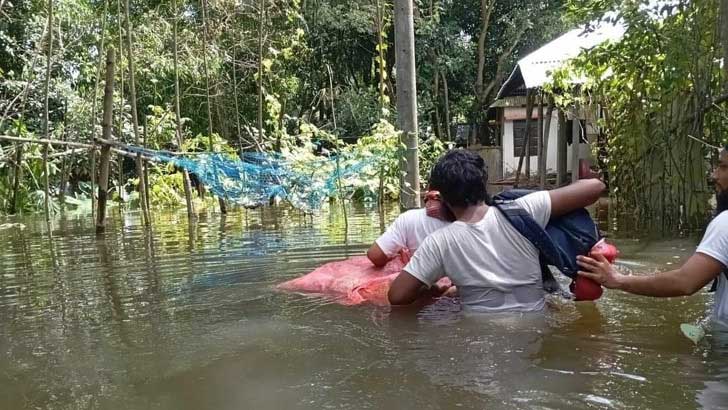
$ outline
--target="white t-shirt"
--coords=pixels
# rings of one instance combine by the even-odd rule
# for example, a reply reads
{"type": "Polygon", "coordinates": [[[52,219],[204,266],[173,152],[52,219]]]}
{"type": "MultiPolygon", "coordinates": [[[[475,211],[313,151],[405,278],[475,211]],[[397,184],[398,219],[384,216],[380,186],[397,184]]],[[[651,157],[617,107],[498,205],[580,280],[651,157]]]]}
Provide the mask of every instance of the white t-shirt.
{"type": "MultiPolygon", "coordinates": [[[[544,295],[538,250],[510,224],[503,213],[494,207],[490,207],[483,218],[474,224],[457,221],[427,237],[404,270],[425,284],[430,286],[443,276],[448,276],[457,287],[463,305],[472,310],[488,312],[511,311],[531,311],[542,310],[544,306],[544,295]]],[[[551,216],[551,201],[548,191],[541,191],[527,195],[516,200],[535,220],[541,227],[545,227],[551,216]]]]}
{"type": "MultiPolygon", "coordinates": [[[[724,267],[728,267],[728,211],[724,211],[717,215],[709,225],[703,238],[696,251],[702,253],[711,257],[721,263],[724,267]]],[[[720,273],[715,296],[715,304],[713,310],[713,318],[724,326],[728,326],[728,284],[724,273],[720,273]]]]}
{"type": "Polygon", "coordinates": [[[394,257],[399,251],[406,248],[412,252],[416,251],[427,237],[434,232],[441,228],[449,225],[450,223],[426,215],[426,209],[422,208],[407,211],[399,215],[394,222],[376,241],[377,244],[386,256],[390,258],[394,257]]]}

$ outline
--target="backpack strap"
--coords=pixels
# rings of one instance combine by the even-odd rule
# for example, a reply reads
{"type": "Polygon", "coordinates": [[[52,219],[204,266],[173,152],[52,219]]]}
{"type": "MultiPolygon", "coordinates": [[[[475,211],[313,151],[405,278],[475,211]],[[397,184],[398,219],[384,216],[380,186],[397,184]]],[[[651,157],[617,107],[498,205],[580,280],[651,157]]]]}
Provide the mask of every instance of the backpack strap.
{"type": "Polygon", "coordinates": [[[546,263],[552,265],[559,267],[560,263],[558,256],[558,250],[551,237],[535,220],[530,214],[517,203],[513,201],[497,201],[493,205],[501,211],[512,226],[522,235],[537,248],[546,263]]]}
{"type": "Polygon", "coordinates": [[[511,225],[535,247],[539,252],[539,261],[541,268],[543,285],[545,290],[550,293],[561,292],[561,287],[555,279],[548,265],[560,265],[553,257],[559,254],[555,245],[548,234],[533,218],[527,211],[514,201],[509,200],[507,201],[497,201],[493,204],[495,208],[502,212],[511,225]]]}
{"type": "MultiPolygon", "coordinates": [[[[709,291],[710,292],[714,292],[718,289],[717,288],[719,280],[719,277],[717,277],[713,282],[709,291]]],[[[728,269],[726,269],[722,271],[722,272],[726,278],[727,281],[728,279],[728,269]]]]}

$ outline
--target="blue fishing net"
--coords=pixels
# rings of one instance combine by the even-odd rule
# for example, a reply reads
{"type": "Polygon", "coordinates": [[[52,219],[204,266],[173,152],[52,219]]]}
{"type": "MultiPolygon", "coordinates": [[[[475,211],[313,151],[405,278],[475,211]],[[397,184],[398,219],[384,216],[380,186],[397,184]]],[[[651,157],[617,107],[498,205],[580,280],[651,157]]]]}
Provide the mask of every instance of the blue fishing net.
{"type": "Polygon", "coordinates": [[[126,148],[158,162],[170,163],[193,174],[215,195],[240,205],[250,207],[265,205],[277,200],[285,200],[295,207],[308,212],[317,209],[329,198],[352,191],[355,187],[354,179],[359,179],[363,174],[374,175],[381,166],[382,159],[371,156],[362,158],[347,154],[325,156],[312,154],[297,160],[288,159],[278,153],[244,152],[237,156],[220,153],[201,153],[188,156],[131,146],[126,148]]]}

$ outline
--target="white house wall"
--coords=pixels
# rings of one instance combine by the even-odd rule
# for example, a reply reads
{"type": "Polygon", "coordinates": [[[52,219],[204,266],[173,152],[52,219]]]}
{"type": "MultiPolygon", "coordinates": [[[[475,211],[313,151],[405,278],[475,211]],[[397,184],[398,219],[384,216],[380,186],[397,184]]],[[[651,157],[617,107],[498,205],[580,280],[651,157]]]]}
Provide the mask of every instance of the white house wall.
{"type": "MultiPolygon", "coordinates": [[[[518,167],[519,158],[514,155],[513,119],[506,119],[504,122],[502,143],[503,149],[503,176],[514,175],[518,167]]],[[[555,111],[551,118],[546,168],[547,166],[547,172],[556,172],[557,166],[557,149],[558,127],[558,115],[555,111]]],[[[530,166],[531,172],[535,175],[538,169],[538,156],[530,156],[530,166]]],[[[516,108],[512,109],[506,107],[506,111],[513,110],[511,113],[506,112],[505,118],[516,118],[520,117],[520,109],[516,108]]],[[[580,144],[580,158],[584,158],[589,157],[589,148],[588,144],[580,144]]],[[[572,145],[567,145],[567,172],[571,171],[571,155],[572,145]]],[[[580,129],[579,121],[573,121],[573,125],[572,136],[580,136],[580,129]]],[[[525,170],[525,157],[522,172],[525,170]]],[[[525,119],[525,110],[523,117],[518,119],[525,119]]],[[[590,126],[588,133],[592,132],[590,126]]],[[[538,121],[535,117],[532,121],[538,121]]]]}

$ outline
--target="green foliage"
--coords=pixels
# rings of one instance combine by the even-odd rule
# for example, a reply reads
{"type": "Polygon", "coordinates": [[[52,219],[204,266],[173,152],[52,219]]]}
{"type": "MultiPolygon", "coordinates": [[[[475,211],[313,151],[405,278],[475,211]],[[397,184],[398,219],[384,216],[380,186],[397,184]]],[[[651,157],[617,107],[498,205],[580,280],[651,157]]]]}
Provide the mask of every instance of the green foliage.
{"type": "Polygon", "coordinates": [[[701,226],[707,214],[707,198],[710,194],[706,182],[711,152],[700,140],[715,145],[721,143],[728,122],[717,109],[710,108],[712,96],[720,90],[720,73],[717,58],[716,29],[717,1],[704,0],[664,5],[646,1],[606,2],[602,1],[572,0],[569,4],[569,16],[577,21],[590,18],[613,6],[627,29],[622,41],[602,45],[582,54],[565,69],[555,75],[554,87],[556,102],[563,107],[601,105],[605,108],[605,116],[600,122],[608,141],[608,167],[612,192],[618,200],[619,211],[632,215],[636,221],[655,223],[669,230],[701,226]],[[581,87],[573,88],[572,78],[586,78],[581,87]]]}

